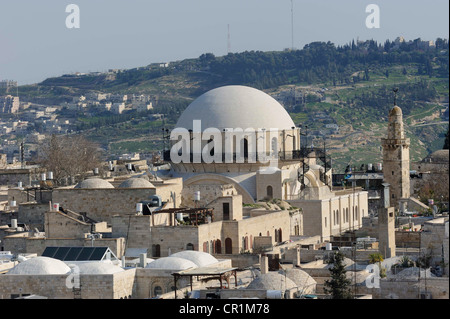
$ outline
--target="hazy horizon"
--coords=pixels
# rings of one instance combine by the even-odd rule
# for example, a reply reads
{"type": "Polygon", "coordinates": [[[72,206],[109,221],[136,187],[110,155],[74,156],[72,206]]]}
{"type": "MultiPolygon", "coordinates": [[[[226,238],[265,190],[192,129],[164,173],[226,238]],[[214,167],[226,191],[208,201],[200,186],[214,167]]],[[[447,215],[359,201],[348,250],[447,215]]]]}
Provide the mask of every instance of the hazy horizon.
{"type": "MultiPolygon", "coordinates": [[[[38,3],[31,0],[0,3],[0,80],[16,80],[20,85],[38,83],[49,77],[60,76],[67,73],[105,71],[109,69],[126,69],[143,66],[153,63],[170,62],[197,57],[204,53],[212,53],[217,56],[227,55],[228,45],[228,25],[230,25],[231,52],[235,53],[247,51],[279,51],[292,47],[291,0],[248,0],[244,1],[184,0],[131,0],[126,2],[118,0],[75,0],[71,2],[56,0],[44,0],[38,3]],[[76,3],[80,9],[80,29],[68,29],[65,24],[68,15],[65,11],[67,4],[76,3]]],[[[402,36],[408,41],[420,38],[424,40],[448,39],[448,19],[449,2],[445,0],[426,1],[422,0],[374,1],[346,0],[339,1],[323,0],[318,3],[312,0],[294,0],[294,47],[301,50],[305,44],[317,41],[331,42],[337,45],[343,45],[354,40],[375,40],[381,43],[402,36]],[[380,28],[367,29],[365,21],[368,14],[365,10],[368,4],[377,4],[380,9],[380,28]]]]}

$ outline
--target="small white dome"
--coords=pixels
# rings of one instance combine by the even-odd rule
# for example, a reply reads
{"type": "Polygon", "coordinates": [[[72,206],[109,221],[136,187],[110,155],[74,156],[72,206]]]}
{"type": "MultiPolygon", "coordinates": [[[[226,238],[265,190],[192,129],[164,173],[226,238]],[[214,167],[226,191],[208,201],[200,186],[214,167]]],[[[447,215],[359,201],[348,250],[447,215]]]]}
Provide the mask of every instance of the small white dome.
{"type": "Polygon", "coordinates": [[[281,290],[283,291],[287,289],[296,288],[297,286],[292,280],[285,276],[277,272],[267,272],[269,273],[262,274],[253,280],[247,287],[247,289],[252,289],[275,290],[281,290]]]}
{"type": "Polygon", "coordinates": [[[68,274],[71,270],[63,261],[56,259],[47,257],[39,256],[40,257],[31,258],[25,261],[21,262],[9,271],[7,274],[18,275],[38,275],[61,274],[68,274]]]}
{"type": "Polygon", "coordinates": [[[150,182],[144,178],[130,178],[126,180],[119,185],[118,188],[155,188],[155,186],[150,182]]]}
{"type": "Polygon", "coordinates": [[[89,178],[77,184],[74,188],[87,189],[96,189],[111,188],[115,188],[112,184],[105,180],[98,178],[89,178]]]}
{"type": "Polygon", "coordinates": [[[302,288],[307,288],[313,286],[314,286],[314,290],[315,288],[316,282],[308,273],[303,270],[297,268],[293,268],[291,269],[287,269],[285,270],[287,278],[291,279],[296,285],[297,287],[302,288]]]}
{"type": "Polygon", "coordinates": [[[172,254],[171,257],[176,257],[183,258],[189,260],[195,264],[199,267],[210,266],[208,265],[214,264],[218,262],[218,260],[210,254],[209,253],[191,250],[184,250],[186,251],[182,251],[172,254]]]}
{"type": "Polygon", "coordinates": [[[191,261],[183,258],[181,258],[169,256],[170,257],[166,257],[160,258],[148,264],[147,264],[146,268],[155,269],[180,270],[185,270],[191,268],[197,268],[197,265],[191,261]]]}
{"type": "Polygon", "coordinates": [[[116,265],[115,265],[111,262],[95,261],[97,262],[68,262],[67,265],[72,267],[72,265],[78,267],[80,274],[113,274],[115,273],[124,271],[124,269],[116,265]]]}

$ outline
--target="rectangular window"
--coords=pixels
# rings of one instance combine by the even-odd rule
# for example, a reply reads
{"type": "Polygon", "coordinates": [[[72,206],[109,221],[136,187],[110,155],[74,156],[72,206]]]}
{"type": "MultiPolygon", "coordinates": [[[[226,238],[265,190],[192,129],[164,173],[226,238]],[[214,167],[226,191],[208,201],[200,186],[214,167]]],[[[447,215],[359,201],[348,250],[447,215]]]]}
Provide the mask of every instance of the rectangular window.
{"type": "Polygon", "coordinates": [[[229,203],[223,203],[223,220],[229,220],[230,218],[230,216],[229,211],[230,211],[229,207],[229,203]]]}

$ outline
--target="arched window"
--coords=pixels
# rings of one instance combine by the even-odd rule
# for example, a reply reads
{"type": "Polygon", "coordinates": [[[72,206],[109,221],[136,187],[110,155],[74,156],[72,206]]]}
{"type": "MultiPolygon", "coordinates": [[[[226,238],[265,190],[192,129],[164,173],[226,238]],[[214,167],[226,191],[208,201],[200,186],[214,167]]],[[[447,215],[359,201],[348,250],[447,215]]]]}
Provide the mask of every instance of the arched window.
{"type": "Polygon", "coordinates": [[[278,238],[279,236],[278,240],[279,238],[278,242],[282,242],[283,241],[282,236],[282,230],[281,227],[278,231],[278,238]]]}
{"type": "Polygon", "coordinates": [[[269,185],[268,187],[267,185],[267,197],[270,199],[274,198],[273,197],[273,187],[269,185]]]}
{"type": "Polygon", "coordinates": [[[247,138],[245,138],[243,139],[244,153],[244,157],[246,160],[249,156],[248,151],[248,142],[247,138]]]}
{"type": "Polygon", "coordinates": [[[154,245],[152,245],[152,257],[160,257],[161,255],[160,249],[160,245],[158,244],[154,245]]]}
{"type": "Polygon", "coordinates": [[[228,254],[232,254],[232,239],[230,238],[226,238],[225,241],[225,253],[228,254]]]}
{"type": "Polygon", "coordinates": [[[194,250],[194,245],[192,243],[188,243],[186,246],[186,250],[194,250]]]}
{"type": "Polygon", "coordinates": [[[277,137],[273,137],[271,141],[271,155],[277,156],[276,155],[278,154],[278,139],[277,137]]]}
{"type": "Polygon", "coordinates": [[[217,254],[221,254],[221,240],[219,239],[218,238],[215,242],[215,253],[217,254]]]}

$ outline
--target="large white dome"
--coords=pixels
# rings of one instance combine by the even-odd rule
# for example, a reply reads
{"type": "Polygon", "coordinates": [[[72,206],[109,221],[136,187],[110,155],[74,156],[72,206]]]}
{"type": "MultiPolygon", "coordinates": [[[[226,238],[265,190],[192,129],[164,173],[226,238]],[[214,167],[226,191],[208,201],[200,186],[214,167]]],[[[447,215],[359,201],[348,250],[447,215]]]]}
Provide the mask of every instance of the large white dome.
{"type": "Polygon", "coordinates": [[[204,252],[197,251],[191,250],[186,250],[184,251],[180,251],[169,256],[172,257],[176,257],[186,259],[191,261],[199,267],[209,266],[209,265],[217,263],[218,261],[215,257],[208,253],[204,252]]]}
{"type": "Polygon", "coordinates": [[[168,256],[170,257],[165,257],[157,259],[151,263],[147,264],[145,268],[156,269],[177,270],[185,270],[191,268],[197,268],[197,265],[191,261],[183,258],[168,256]]]}
{"type": "Polygon", "coordinates": [[[259,90],[250,87],[233,85],[216,88],[205,93],[192,102],[181,115],[177,123],[176,128],[193,129],[193,120],[201,120],[201,130],[203,131],[207,128],[217,128],[221,130],[228,128],[241,128],[243,129],[252,128],[256,130],[261,129],[291,129],[295,125],[288,113],[281,104],[269,95],[259,90]]]}
{"type": "Polygon", "coordinates": [[[40,257],[31,258],[25,261],[21,262],[13,268],[6,274],[11,275],[39,275],[62,274],[66,274],[71,271],[70,267],[66,265],[63,261],[56,259],[47,257],[39,256],[40,257]]]}

